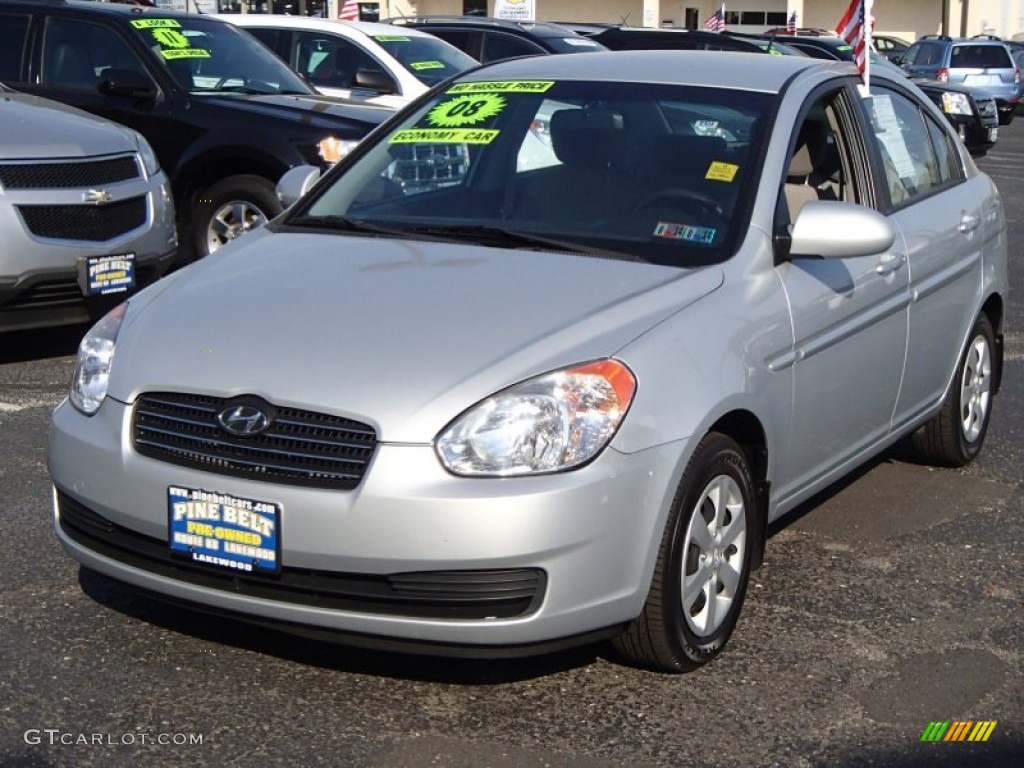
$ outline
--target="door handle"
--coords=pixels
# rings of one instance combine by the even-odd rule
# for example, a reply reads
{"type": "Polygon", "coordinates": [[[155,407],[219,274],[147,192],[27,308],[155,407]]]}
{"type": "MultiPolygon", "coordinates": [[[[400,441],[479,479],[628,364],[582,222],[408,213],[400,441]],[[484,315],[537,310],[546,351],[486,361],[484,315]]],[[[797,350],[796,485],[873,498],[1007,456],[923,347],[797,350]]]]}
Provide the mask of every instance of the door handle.
{"type": "Polygon", "coordinates": [[[891,254],[889,258],[884,260],[877,265],[875,270],[877,274],[882,275],[890,274],[902,267],[906,260],[905,254],[891,254]]]}
{"type": "Polygon", "coordinates": [[[978,228],[980,224],[980,216],[975,214],[965,213],[962,216],[959,225],[959,232],[966,234],[978,228]]]}

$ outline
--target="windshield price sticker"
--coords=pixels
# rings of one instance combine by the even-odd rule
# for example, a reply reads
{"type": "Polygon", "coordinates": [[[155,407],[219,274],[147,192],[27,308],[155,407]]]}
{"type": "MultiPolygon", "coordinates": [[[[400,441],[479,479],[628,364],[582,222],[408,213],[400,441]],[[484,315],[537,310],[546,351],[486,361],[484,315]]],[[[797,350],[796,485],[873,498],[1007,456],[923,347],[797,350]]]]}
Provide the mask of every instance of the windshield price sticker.
{"type": "Polygon", "coordinates": [[[413,70],[420,71],[426,70],[441,69],[445,67],[444,63],[439,61],[423,61],[419,62],[413,62],[409,65],[413,70]]]}
{"type": "Polygon", "coordinates": [[[732,182],[739,170],[739,166],[731,163],[716,161],[712,161],[709,166],[704,179],[710,180],[728,182],[732,182]]]}
{"type": "Polygon", "coordinates": [[[166,18],[148,18],[144,19],[139,19],[131,20],[131,24],[134,28],[139,29],[179,28],[181,25],[176,19],[166,18]]]}
{"type": "Polygon", "coordinates": [[[554,85],[554,81],[497,81],[493,82],[475,82],[455,84],[445,92],[450,95],[470,93],[507,92],[534,93],[544,93],[554,85]]]}
{"type": "Polygon", "coordinates": [[[281,507],[277,504],[196,489],[189,489],[170,486],[168,490],[169,544],[171,552],[189,557],[192,561],[221,568],[245,572],[278,573],[280,569],[280,533],[281,507]]]}
{"type": "Polygon", "coordinates": [[[118,255],[89,257],[82,262],[80,268],[80,286],[84,286],[83,293],[90,296],[125,292],[135,286],[135,257],[133,253],[118,255]]]}
{"type": "Polygon", "coordinates": [[[489,144],[497,137],[500,131],[492,129],[406,129],[395,133],[388,142],[394,144],[419,143],[459,143],[484,145],[489,144]]]}
{"type": "Polygon", "coordinates": [[[373,38],[379,42],[408,42],[412,39],[407,36],[397,35],[377,35],[373,38]]]}
{"type": "Polygon", "coordinates": [[[496,116],[508,105],[503,96],[492,94],[475,94],[455,97],[442,102],[437,105],[428,113],[426,121],[432,126],[445,127],[457,127],[477,124],[496,116]]]}
{"type": "Polygon", "coordinates": [[[161,50],[160,53],[166,60],[173,60],[193,58],[211,58],[211,52],[205,49],[189,48],[184,49],[177,49],[161,50]]]}

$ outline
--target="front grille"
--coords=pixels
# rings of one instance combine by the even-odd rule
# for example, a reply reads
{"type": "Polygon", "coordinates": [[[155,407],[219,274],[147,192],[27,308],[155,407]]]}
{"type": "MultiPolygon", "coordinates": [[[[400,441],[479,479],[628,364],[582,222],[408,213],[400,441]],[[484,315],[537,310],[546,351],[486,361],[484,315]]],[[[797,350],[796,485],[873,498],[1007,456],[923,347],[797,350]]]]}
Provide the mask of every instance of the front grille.
{"type": "Polygon", "coordinates": [[[147,220],[147,206],[145,197],[137,197],[103,205],[22,205],[16,206],[26,226],[32,234],[43,238],[97,242],[105,242],[144,225],[147,220]]]}
{"type": "Polygon", "coordinates": [[[10,190],[22,190],[88,188],[138,178],[140,174],[134,155],[93,161],[81,162],[64,161],[47,163],[0,163],[0,187],[10,190]]]}
{"type": "MultiPolygon", "coordinates": [[[[534,612],[540,605],[547,584],[544,571],[531,568],[460,571],[409,572],[386,575],[351,574],[283,566],[280,574],[270,575],[221,570],[172,555],[165,541],[143,535],[113,523],[59,490],[57,496],[60,528],[69,538],[92,551],[126,565],[178,581],[256,598],[329,609],[409,617],[472,620],[515,618],[534,612]]],[[[291,525],[300,524],[301,510],[291,510],[291,525]]]]}
{"type": "Polygon", "coordinates": [[[980,99],[976,97],[975,100],[980,114],[982,124],[987,127],[991,127],[998,124],[998,108],[995,100],[990,98],[984,99],[980,99]]]}
{"type": "Polygon", "coordinates": [[[399,183],[406,192],[411,192],[448,186],[460,183],[465,176],[468,169],[469,159],[465,147],[460,144],[392,144],[389,150],[395,158],[391,171],[393,180],[399,183]]]}
{"type": "Polygon", "coordinates": [[[359,484],[375,451],[377,441],[374,427],[338,416],[266,404],[265,412],[273,414],[269,427],[259,435],[248,437],[230,435],[219,427],[216,416],[232,402],[224,398],[176,393],[150,393],[140,397],[135,407],[133,421],[133,445],[140,454],[171,463],[215,473],[283,484],[350,490],[359,484]]]}

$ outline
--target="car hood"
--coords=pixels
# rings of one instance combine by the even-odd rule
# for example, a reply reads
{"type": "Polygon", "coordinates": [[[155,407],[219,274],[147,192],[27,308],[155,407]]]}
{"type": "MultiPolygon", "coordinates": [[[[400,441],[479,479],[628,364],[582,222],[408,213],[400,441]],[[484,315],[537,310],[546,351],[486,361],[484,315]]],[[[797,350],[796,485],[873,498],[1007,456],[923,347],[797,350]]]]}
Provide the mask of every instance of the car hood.
{"type": "Polygon", "coordinates": [[[396,113],[394,108],[320,95],[305,95],[219,93],[214,95],[195,96],[206,104],[216,105],[219,109],[229,109],[287,121],[300,122],[327,130],[336,130],[348,126],[364,134],[396,113]]]}
{"type": "Polygon", "coordinates": [[[336,414],[375,425],[383,442],[426,443],[463,410],[496,391],[551,369],[610,355],[671,314],[720,286],[724,275],[718,266],[689,270],[577,255],[432,242],[331,235],[257,232],[157,284],[132,302],[118,341],[109,395],[127,403],[143,392],[177,391],[224,396],[255,394],[277,404],[336,414]]]}
{"type": "Polygon", "coordinates": [[[5,141],[1,150],[3,159],[25,159],[89,157],[138,150],[133,132],[121,126],[95,117],[67,105],[26,94],[5,91],[0,94],[0,136],[17,137],[17,141],[5,141]]]}

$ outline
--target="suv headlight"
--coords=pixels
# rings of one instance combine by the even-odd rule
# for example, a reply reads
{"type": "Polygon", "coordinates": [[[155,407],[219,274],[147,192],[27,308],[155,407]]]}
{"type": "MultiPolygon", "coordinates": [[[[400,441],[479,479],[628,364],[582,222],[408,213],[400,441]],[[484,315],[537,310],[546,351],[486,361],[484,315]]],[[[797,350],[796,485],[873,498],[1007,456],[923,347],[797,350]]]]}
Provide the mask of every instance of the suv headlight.
{"type": "Polygon", "coordinates": [[[109,376],[114,355],[117,337],[128,305],[126,301],[112,310],[93,326],[80,343],[74,369],[69,398],[74,407],[84,414],[91,416],[97,412],[106,396],[109,384],[109,376]]]}
{"type": "Polygon", "coordinates": [[[971,115],[972,113],[970,102],[966,94],[949,92],[942,93],[942,104],[944,112],[948,114],[971,115]]]}
{"type": "Polygon", "coordinates": [[[437,437],[435,444],[440,459],[448,470],[458,475],[494,477],[553,472],[578,467],[592,459],[611,441],[630,405],[636,389],[636,376],[623,364],[614,360],[602,360],[556,371],[528,380],[497,393],[467,410],[437,437]]]}
{"type": "Polygon", "coordinates": [[[145,138],[137,133],[137,146],[144,165],[147,177],[151,178],[159,172],[160,168],[160,163],[154,151],[151,146],[145,138]]]}

